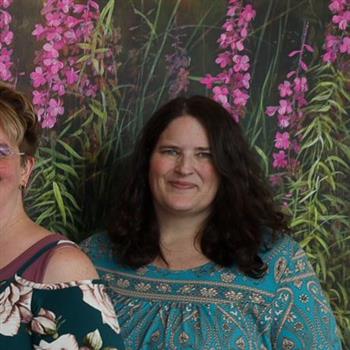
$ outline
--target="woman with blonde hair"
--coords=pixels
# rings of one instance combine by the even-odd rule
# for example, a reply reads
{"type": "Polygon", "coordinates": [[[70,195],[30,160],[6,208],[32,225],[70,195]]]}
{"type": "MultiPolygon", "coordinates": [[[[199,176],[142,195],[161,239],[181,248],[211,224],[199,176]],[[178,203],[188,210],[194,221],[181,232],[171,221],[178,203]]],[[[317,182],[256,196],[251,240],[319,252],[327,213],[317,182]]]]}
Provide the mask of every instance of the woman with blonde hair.
{"type": "Polygon", "coordinates": [[[30,102],[24,95],[5,85],[0,85],[0,268],[0,349],[77,349],[85,346],[90,349],[99,349],[103,347],[115,349],[124,349],[119,332],[119,328],[113,308],[95,269],[85,254],[73,243],[60,234],[52,233],[34,223],[25,211],[23,203],[24,190],[27,186],[35,164],[35,153],[38,146],[40,131],[39,121],[30,102]]]}

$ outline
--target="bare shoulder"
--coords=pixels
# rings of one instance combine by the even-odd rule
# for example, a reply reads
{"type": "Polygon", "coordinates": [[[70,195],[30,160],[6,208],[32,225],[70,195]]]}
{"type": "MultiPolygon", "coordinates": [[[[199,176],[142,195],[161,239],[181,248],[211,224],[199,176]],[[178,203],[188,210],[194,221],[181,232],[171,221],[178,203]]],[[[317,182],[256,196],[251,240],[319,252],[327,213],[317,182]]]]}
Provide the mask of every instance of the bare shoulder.
{"type": "Polygon", "coordinates": [[[98,278],[98,275],[91,261],[84,252],[81,251],[77,246],[64,246],[56,249],[50,258],[47,266],[43,280],[44,283],[51,283],[75,281],[98,278]]]}

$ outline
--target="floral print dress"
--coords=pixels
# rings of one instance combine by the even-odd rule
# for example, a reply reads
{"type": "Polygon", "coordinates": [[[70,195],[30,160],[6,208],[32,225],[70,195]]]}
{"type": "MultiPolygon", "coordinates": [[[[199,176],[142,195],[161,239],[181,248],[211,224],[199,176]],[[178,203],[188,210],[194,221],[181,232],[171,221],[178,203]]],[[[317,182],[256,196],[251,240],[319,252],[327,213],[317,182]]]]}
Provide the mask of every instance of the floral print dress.
{"type": "Polygon", "coordinates": [[[266,274],[262,279],[253,279],[241,273],[236,266],[229,268],[223,268],[211,262],[197,268],[175,271],[157,267],[151,264],[138,269],[131,269],[118,264],[113,255],[111,242],[105,233],[91,237],[81,245],[93,261],[102,279],[106,282],[122,328],[121,332],[127,350],[141,349],[148,350],[264,350],[272,349],[281,350],[319,350],[342,349],[334,316],[318,280],[304,252],[296,242],[287,236],[283,237],[260,255],[269,268],[266,274]]]}
{"type": "Polygon", "coordinates": [[[52,283],[48,284],[32,282],[23,277],[23,273],[33,262],[50,249],[54,248],[59,242],[52,242],[32,257],[10,278],[0,281],[0,350],[29,350],[33,349],[42,350],[99,350],[108,349],[120,350],[124,349],[123,341],[119,334],[120,330],[112,304],[105,291],[105,287],[100,280],[87,280],[64,283],[52,283]]]}

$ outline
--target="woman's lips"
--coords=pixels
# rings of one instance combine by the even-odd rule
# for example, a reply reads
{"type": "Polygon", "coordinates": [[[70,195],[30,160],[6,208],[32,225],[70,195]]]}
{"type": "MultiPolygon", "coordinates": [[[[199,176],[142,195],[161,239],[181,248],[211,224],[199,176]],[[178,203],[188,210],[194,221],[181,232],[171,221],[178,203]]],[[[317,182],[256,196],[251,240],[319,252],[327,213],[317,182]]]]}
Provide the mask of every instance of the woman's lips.
{"type": "Polygon", "coordinates": [[[173,187],[177,188],[178,189],[191,189],[195,187],[196,185],[192,183],[188,182],[180,181],[169,181],[169,184],[173,187]]]}

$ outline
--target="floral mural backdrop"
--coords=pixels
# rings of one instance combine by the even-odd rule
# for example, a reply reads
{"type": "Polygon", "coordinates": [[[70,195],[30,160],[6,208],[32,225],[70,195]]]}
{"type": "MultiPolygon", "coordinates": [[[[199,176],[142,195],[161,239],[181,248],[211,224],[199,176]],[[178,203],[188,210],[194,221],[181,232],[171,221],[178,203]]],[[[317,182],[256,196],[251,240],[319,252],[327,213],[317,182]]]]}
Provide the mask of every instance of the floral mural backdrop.
{"type": "Polygon", "coordinates": [[[350,88],[350,0],[122,0],[45,0],[0,0],[0,79],[25,90],[32,99],[44,130],[36,171],[26,198],[28,211],[39,223],[55,231],[61,232],[78,241],[94,232],[105,228],[108,211],[118,197],[125,161],[130,153],[136,136],[147,118],[163,102],[178,95],[199,93],[211,96],[227,108],[236,122],[241,123],[284,210],[290,215],[293,234],[306,251],[326,290],[336,314],[346,348],[350,348],[350,233],[350,118],[349,114],[350,88]]]}

